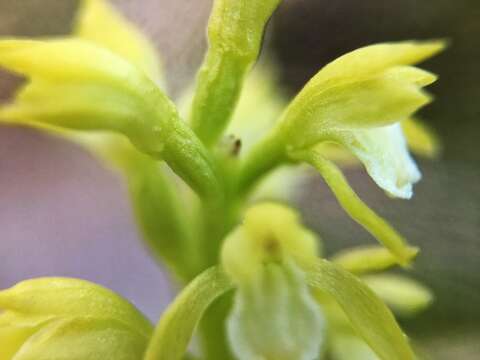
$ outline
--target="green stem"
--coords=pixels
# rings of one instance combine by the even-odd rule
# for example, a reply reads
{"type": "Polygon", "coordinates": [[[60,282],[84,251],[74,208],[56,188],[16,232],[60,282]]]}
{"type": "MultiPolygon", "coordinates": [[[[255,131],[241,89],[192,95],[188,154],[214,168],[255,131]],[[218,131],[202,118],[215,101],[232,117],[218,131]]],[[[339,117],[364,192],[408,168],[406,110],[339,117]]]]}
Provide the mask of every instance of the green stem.
{"type": "Polygon", "coordinates": [[[237,191],[240,196],[246,196],[261,178],[276,167],[288,161],[287,157],[284,150],[284,142],[278,132],[273,132],[253,148],[244,160],[238,176],[237,191]]]}

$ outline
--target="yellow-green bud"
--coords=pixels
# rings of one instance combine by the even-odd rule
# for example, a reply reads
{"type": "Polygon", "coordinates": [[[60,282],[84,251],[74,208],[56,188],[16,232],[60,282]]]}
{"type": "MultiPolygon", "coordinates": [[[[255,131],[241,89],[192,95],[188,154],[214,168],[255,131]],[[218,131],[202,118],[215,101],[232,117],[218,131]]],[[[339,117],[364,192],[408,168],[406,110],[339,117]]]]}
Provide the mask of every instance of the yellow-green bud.
{"type": "Polygon", "coordinates": [[[11,288],[0,292],[0,307],[3,311],[0,316],[0,360],[46,360],[57,359],[80,360],[136,360],[142,358],[152,331],[151,325],[135,307],[116,294],[100,286],[82,280],[62,278],[40,278],[22,282],[11,288]]]}

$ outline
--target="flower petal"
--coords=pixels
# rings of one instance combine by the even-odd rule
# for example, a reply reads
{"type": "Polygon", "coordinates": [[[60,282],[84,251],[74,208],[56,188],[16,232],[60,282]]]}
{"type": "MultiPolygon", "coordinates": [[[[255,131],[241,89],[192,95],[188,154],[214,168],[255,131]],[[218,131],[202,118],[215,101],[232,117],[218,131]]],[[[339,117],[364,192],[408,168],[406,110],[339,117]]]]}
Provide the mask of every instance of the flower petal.
{"type": "Polygon", "coordinates": [[[340,204],[348,214],[374,236],[380,242],[395,256],[398,263],[403,265],[407,265],[417,253],[419,249],[409,246],[407,243],[388,223],[369,208],[357,195],[350,186],[341,171],[331,162],[325,159],[321,153],[314,149],[292,155],[297,159],[302,160],[310,164],[317,169],[333,192],[340,204]]]}
{"type": "Polygon", "coordinates": [[[14,360],[45,360],[58,359],[81,360],[137,360],[141,358],[145,350],[149,338],[147,338],[131,332],[124,324],[115,321],[85,317],[60,319],[50,323],[37,332],[26,341],[15,355],[14,360]]]}
{"type": "Polygon", "coordinates": [[[402,42],[383,43],[371,45],[357,49],[342,56],[325,66],[311,81],[312,83],[325,85],[326,81],[349,81],[374,74],[395,66],[412,65],[427,59],[435,55],[444,49],[446,45],[444,41],[406,41],[402,42]]]}
{"type": "Polygon", "coordinates": [[[440,141],[432,129],[417,119],[407,119],[401,122],[402,129],[405,135],[409,147],[413,152],[426,157],[436,157],[441,151],[441,146],[440,141]]]}
{"type": "Polygon", "coordinates": [[[307,286],[303,272],[293,263],[288,263],[279,264],[271,263],[263,266],[261,270],[249,282],[240,284],[235,296],[235,302],[228,319],[227,326],[230,343],[233,351],[239,360],[263,359],[310,360],[317,357],[323,344],[324,322],[319,305],[315,303],[314,299],[307,286]]]}
{"type": "Polygon", "coordinates": [[[129,22],[105,0],[82,0],[82,4],[77,19],[75,34],[81,38],[94,42],[108,49],[124,58],[137,66],[150,76],[152,80],[158,83],[163,83],[160,63],[153,45],[149,41],[134,25],[129,22]]]}
{"type": "Polygon", "coordinates": [[[27,339],[31,336],[47,323],[52,320],[52,316],[27,316],[10,311],[7,311],[0,314],[0,359],[5,360],[11,360],[27,339]]]}
{"type": "Polygon", "coordinates": [[[98,285],[83,280],[67,278],[38,278],[21,282],[10,288],[0,292],[0,309],[11,311],[22,314],[33,316],[53,316],[62,317],[87,316],[99,319],[116,320],[143,336],[148,337],[152,329],[151,324],[136,308],[127,301],[111,291],[98,285]]]}
{"type": "Polygon", "coordinates": [[[350,272],[357,274],[359,274],[377,271],[384,270],[397,265],[397,260],[393,254],[389,250],[384,247],[376,246],[363,246],[350,249],[347,249],[336,254],[331,259],[332,262],[350,272]]]}
{"type": "Polygon", "coordinates": [[[416,164],[409,153],[406,141],[402,132],[401,125],[397,123],[392,125],[369,129],[358,129],[354,131],[345,131],[337,135],[337,141],[343,145],[358,157],[365,167],[368,173],[377,184],[391,196],[408,199],[412,197],[413,193],[413,185],[421,179],[421,174],[416,164]]]}
{"type": "Polygon", "coordinates": [[[426,309],[433,302],[433,294],[427,287],[414,280],[401,275],[385,274],[362,276],[362,280],[396,313],[402,316],[412,316],[426,309]]]}

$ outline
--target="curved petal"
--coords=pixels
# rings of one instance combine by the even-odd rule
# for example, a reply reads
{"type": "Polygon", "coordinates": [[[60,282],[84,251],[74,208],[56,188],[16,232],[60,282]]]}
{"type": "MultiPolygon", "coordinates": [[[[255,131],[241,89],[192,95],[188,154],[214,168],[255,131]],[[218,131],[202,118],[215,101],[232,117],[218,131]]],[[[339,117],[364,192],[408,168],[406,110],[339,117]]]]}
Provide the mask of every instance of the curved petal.
{"type": "Polygon", "coordinates": [[[152,78],[151,79],[159,83],[163,83],[160,63],[153,45],[149,41],[134,25],[129,22],[105,0],[82,0],[82,5],[78,13],[75,31],[75,35],[103,46],[116,53],[137,66],[152,78]]]}
{"type": "Polygon", "coordinates": [[[352,273],[359,274],[377,271],[384,270],[397,265],[397,259],[387,248],[378,246],[361,246],[341,251],[333,256],[330,260],[337,265],[352,273]]]}
{"type": "Polygon", "coordinates": [[[125,325],[115,321],[85,317],[77,317],[75,318],[65,318],[54,321],[47,325],[30,337],[26,341],[15,355],[14,360],[45,360],[58,359],[81,360],[136,360],[141,359],[147,345],[148,338],[131,332],[125,325]]]}
{"type": "Polygon", "coordinates": [[[0,359],[5,360],[11,360],[21,347],[25,341],[45,325],[52,320],[52,316],[27,316],[11,311],[5,311],[0,314],[0,359]]]}
{"type": "Polygon", "coordinates": [[[415,356],[404,334],[398,325],[393,315],[383,302],[361,281],[345,270],[323,259],[319,259],[315,262],[302,264],[307,274],[307,280],[310,286],[321,291],[332,297],[342,308],[356,331],[368,344],[381,360],[413,360],[415,356]]]}
{"type": "Polygon", "coordinates": [[[203,314],[213,301],[223,294],[230,290],[233,286],[230,280],[219,267],[213,267],[205,271],[195,278],[177,297],[174,301],[167,309],[162,316],[155,330],[144,359],[149,360],[165,359],[174,360],[181,359],[185,353],[194,331],[203,314]]]}
{"type": "Polygon", "coordinates": [[[327,65],[310,81],[311,85],[325,85],[327,81],[349,81],[374,74],[395,66],[413,65],[429,58],[435,55],[444,49],[446,45],[444,41],[439,40],[435,41],[408,41],[376,44],[363,47],[350,52],[338,58],[327,65]]]}
{"type": "Polygon", "coordinates": [[[42,316],[63,317],[86,316],[98,319],[114,320],[125,325],[146,338],[151,334],[152,327],[148,320],[130,303],[113,292],[101,286],[83,280],[67,278],[38,278],[21,282],[8,289],[0,291],[0,308],[9,311],[34,317],[42,316]]]}
{"type": "Polygon", "coordinates": [[[341,206],[350,216],[367,230],[393,254],[399,264],[407,265],[418,252],[418,249],[410,246],[388,223],[369,208],[357,195],[350,186],[341,171],[335,164],[323,158],[322,154],[313,149],[312,150],[292,155],[296,158],[307,162],[317,169],[333,192],[341,206]]]}

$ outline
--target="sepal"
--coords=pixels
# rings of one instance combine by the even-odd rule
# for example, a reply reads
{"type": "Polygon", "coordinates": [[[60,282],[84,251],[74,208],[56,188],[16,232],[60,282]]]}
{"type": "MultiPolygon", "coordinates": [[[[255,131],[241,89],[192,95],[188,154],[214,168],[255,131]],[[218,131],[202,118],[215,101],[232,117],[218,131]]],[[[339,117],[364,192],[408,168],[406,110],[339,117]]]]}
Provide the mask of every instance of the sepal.
{"type": "Polygon", "coordinates": [[[136,360],[142,356],[152,332],[152,326],[136,308],[118,295],[100,286],[82,280],[63,278],[39,278],[25,281],[0,292],[0,308],[4,311],[0,316],[0,352],[2,360],[17,359],[25,360],[29,359],[46,360],[54,357],[75,360],[92,360],[109,359],[136,360]]]}

